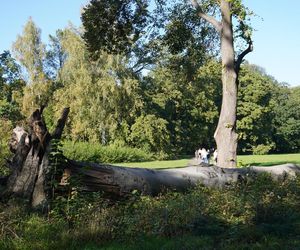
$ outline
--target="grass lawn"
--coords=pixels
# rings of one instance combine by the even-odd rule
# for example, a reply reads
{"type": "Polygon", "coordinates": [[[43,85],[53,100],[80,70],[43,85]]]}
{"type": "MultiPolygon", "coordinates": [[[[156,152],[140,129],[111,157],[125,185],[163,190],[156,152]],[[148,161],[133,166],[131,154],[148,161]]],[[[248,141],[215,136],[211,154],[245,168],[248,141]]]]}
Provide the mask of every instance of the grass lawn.
{"type": "Polygon", "coordinates": [[[177,168],[186,167],[191,159],[189,158],[183,158],[185,159],[174,160],[156,161],[144,162],[126,163],[120,163],[114,164],[112,165],[131,167],[136,167],[145,168],[158,169],[177,168]]]}
{"type": "Polygon", "coordinates": [[[241,165],[245,166],[246,165],[268,166],[287,163],[291,163],[300,164],[300,154],[275,154],[273,155],[246,155],[238,156],[238,162],[242,163],[241,165]]]}
{"type": "MultiPolygon", "coordinates": [[[[244,155],[238,156],[238,161],[239,165],[244,166],[252,165],[261,166],[268,166],[281,164],[288,163],[293,163],[300,164],[300,154],[279,154],[275,155],[244,155]]],[[[134,167],[149,168],[156,169],[177,168],[184,167],[188,166],[189,162],[190,162],[191,158],[186,158],[178,160],[156,161],[145,162],[131,163],[119,163],[114,165],[130,167],[134,167]]]]}

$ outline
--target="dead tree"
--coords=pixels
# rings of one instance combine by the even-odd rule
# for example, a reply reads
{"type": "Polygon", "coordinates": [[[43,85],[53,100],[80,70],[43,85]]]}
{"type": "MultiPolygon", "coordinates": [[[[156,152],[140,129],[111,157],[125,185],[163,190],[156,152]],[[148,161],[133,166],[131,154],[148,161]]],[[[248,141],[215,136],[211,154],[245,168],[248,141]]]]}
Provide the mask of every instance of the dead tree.
{"type": "Polygon", "coordinates": [[[12,172],[8,178],[6,185],[6,189],[3,196],[19,196],[29,200],[33,206],[46,205],[47,203],[49,191],[49,175],[51,175],[51,165],[49,162],[49,155],[51,148],[51,141],[55,139],[60,139],[69,112],[69,108],[64,109],[55,129],[52,134],[49,133],[42,115],[43,108],[34,111],[28,122],[28,131],[20,127],[15,128],[13,134],[10,144],[10,149],[14,154],[13,158],[7,163],[12,172]]]}
{"type": "MultiPolygon", "coordinates": [[[[293,176],[300,172],[300,166],[289,164],[271,167],[225,168],[203,164],[178,169],[158,170],[119,167],[106,164],[102,164],[82,162],[71,160],[66,160],[63,166],[63,170],[58,178],[61,186],[69,185],[69,178],[73,176],[79,177],[80,181],[80,190],[92,192],[102,191],[109,195],[125,197],[134,190],[138,190],[141,194],[155,195],[160,193],[165,190],[169,190],[184,191],[200,183],[203,185],[211,187],[223,187],[230,183],[244,180],[247,178],[251,178],[262,172],[270,173],[275,179],[293,176]]],[[[14,153],[10,165],[12,172],[7,181],[7,186],[4,194],[7,196],[15,195],[23,197],[29,200],[32,206],[45,206],[51,198],[51,182],[53,175],[53,168],[49,159],[52,144],[53,140],[61,137],[69,111],[68,107],[63,111],[55,130],[52,134],[49,133],[42,116],[42,109],[36,111],[30,116],[28,132],[22,128],[15,128],[11,144],[11,149],[14,153]]]]}
{"type": "Polygon", "coordinates": [[[300,167],[294,164],[286,164],[270,167],[264,167],[232,168],[222,168],[215,166],[211,166],[203,163],[198,165],[181,168],[158,170],[154,170],[142,168],[135,168],[121,167],[103,164],[89,163],[69,161],[69,167],[67,168],[69,175],[81,174],[82,178],[82,190],[89,191],[102,191],[119,196],[124,196],[128,195],[134,190],[138,190],[140,193],[148,195],[156,195],[166,190],[177,191],[184,191],[199,184],[209,187],[221,188],[235,182],[244,181],[249,178],[254,178],[261,173],[268,173],[276,180],[282,179],[295,176],[300,173],[300,167]]]}

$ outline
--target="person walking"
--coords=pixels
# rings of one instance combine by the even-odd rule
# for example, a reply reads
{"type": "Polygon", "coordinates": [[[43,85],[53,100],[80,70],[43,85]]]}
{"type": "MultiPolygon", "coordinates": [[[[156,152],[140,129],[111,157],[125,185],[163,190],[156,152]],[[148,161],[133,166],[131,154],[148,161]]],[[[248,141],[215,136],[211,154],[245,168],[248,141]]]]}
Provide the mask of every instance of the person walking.
{"type": "Polygon", "coordinates": [[[202,148],[201,151],[201,158],[203,162],[208,164],[208,153],[206,149],[204,148],[202,148]]]}

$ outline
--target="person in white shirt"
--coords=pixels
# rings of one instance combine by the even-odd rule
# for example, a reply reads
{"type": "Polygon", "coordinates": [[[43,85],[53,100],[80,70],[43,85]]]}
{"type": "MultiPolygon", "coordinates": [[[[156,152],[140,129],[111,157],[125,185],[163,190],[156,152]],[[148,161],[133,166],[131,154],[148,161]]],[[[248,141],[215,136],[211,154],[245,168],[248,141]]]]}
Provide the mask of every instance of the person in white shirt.
{"type": "Polygon", "coordinates": [[[206,149],[204,148],[202,148],[201,151],[201,158],[203,162],[208,164],[208,153],[206,149]]]}

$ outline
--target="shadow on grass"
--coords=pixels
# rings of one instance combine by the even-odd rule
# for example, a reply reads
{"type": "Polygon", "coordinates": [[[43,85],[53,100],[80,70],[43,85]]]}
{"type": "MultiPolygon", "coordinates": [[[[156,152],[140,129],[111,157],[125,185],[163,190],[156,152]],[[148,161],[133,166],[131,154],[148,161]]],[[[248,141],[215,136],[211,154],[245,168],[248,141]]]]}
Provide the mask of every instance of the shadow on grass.
{"type": "MultiPolygon", "coordinates": [[[[273,181],[269,175],[262,175],[255,180],[230,186],[222,190],[209,189],[204,187],[198,187],[189,193],[176,195],[172,194],[167,195],[161,202],[159,210],[149,206],[146,210],[143,204],[135,203],[136,209],[131,213],[138,218],[135,222],[138,229],[131,231],[137,240],[131,242],[126,240],[120,245],[114,243],[114,247],[105,249],[201,249],[299,249],[300,243],[299,231],[300,227],[300,212],[299,208],[300,192],[299,188],[300,178],[293,180],[287,180],[280,182],[273,181]],[[148,215],[150,220],[144,218],[148,215]]],[[[133,226],[128,224],[127,229],[133,226]]]]}

